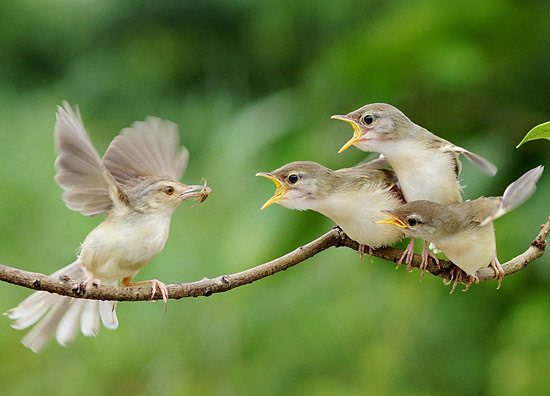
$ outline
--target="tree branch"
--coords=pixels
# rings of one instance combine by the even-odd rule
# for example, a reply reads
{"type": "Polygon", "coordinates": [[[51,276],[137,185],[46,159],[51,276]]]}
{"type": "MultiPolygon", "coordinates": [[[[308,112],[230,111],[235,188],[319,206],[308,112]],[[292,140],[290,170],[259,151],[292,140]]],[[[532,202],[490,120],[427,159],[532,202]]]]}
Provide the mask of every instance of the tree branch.
{"type": "MultiPolygon", "coordinates": [[[[176,283],[167,285],[170,299],[178,299],[186,297],[208,296],[251,283],[291,267],[331,247],[347,247],[358,251],[359,245],[348,237],[338,228],[334,228],[315,240],[279,258],[244,271],[211,279],[205,278],[196,282],[186,283],[176,283]]],[[[138,301],[151,299],[151,287],[142,287],[93,286],[87,289],[85,284],[73,281],[64,275],[57,279],[43,274],[25,271],[5,266],[0,264],[0,280],[6,282],[32,289],[45,291],[75,298],[82,298],[98,300],[138,301]]],[[[526,267],[529,263],[543,255],[547,244],[546,239],[550,231],[550,217],[547,222],[541,226],[541,230],[528,249],[523,253],[502,265],[505,275],[510,275],[526,267]]],[[[451,262],[441,259],[438,265],[431,259],[427,267],[427,272],[447,280],[451,278],[451,269],[455,266],[451,262]]],[[[397,263],[403,251],[395,248],[388,247],[374,250],[373,256],[397,263]]],[[[494,280],[495,274],[492,268],[485,268],[477,272],[480,281],[494,280]]],[[[421,261],[420,255],[415,255],[411,266],[418,268],[421,261]]],[[[465,284],[469,278],[462,272],[458,281],[465,284]]],[[[158,290],[153,298],[162,299],[161,294],[158,290]]]]}

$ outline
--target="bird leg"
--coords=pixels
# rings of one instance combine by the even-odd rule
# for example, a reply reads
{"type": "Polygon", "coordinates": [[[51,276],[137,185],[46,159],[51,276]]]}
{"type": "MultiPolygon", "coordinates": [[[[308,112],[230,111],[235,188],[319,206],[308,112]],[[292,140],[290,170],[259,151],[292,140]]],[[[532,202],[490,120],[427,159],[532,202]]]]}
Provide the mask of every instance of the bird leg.
{"type": "Polygon", "coordinates": [[[83,283],[85,286],[86,292],[89,292],[94,284],[99,286],[100,284],[101,286],[101,282],[99,279],[95,278],[93,274],[85,267],[82,265],[80,266],[84,273],[85,277],[83,283]]]}
{"type": "MultiPolygon", "coordinates": [[[[450,294],[454,292],[460,278],[460,275],[462,271],[459,267],[455,265],[450,271],[450,279],[444,279],[443,281],[444,285],[448,286],[452,281],[453,285],[450,294]]],[[[472,284],[475,282],[476,284],[479,283],[479,278],[475,275],[468,275],[468,280],[466,284],[466,288],[462,290],[463,292],[468,291],[472,284]]]]}
{"type": "Polygon", "coordinates": [[[363,260],[363,257],[365,253],[367,253],[366,249],[368,246],[368,252],[370,256],[370,260],[372,264],[373,260],[373,251],[372,247],[363,244],[359,244],[359,248],[358,250],[360,254],[360,259],[362,264],[363,260]]]}
{"type": "Polygon", "coordinates": [[[443,279],[443,282],[445,286],[447,286],[452,283],[453,283],[452,289],[451,289],[450,293],[451,295],[454,291],[457,285],[460,273],[460,270],[456,265],[450,269],[450,278],[448,279],[443,279]]]}
{"type": "Polygon", "coordinates": [[[136,282],[131,282],[131,277],[126,277],[121,279],[121,285],[127,287],[147,285],[151,285],[152,289],[152,294],[151,299],[152,301],[156,293],[157,287],[158,287],[165,305],[165,312],[167,308],[168,292],[166,285],[162,282],[155,279],[146,281],[136,282]]]}
{"type": "Polygon", "coordinates": [[[407,271],[411,272],[412,270],[412,262],[414,255],[414,238],[411,238],[411,239],[407,247],[398,261],[398,265],[396,267],[397,270],[403,262],[404,260],[407,267],[407,271]]]}
{"type": "Polygon", "coordinates": [[[466,288],[461,291],[465,292],[468,291],[471,286],[474,282],[477,284],[479,283],[479,277],[478,279],[477,275],[468,275],[468,281],[466,284],[466,288]]]}
{"type": "Polygon", "coordinates": [[[497,290],[500,289],[504,275],[504,271],[501,265],[498,260],[496,253],[490,264],[490,265],[493,269],[495,272],[495,279],[498,280],[499,284],[498,285],[497,290]]]}
{"type": "Polygon", "coordinates": [[[422,281],[426,268],[427,270],[428,260],[430,256],[439,266],[439,261],[437,257],[428,249],[427,242],[428,241],[424,240],[422,254],[421,253],[422,260],[419,268],[421,271],[421,281],[422,281]]]}

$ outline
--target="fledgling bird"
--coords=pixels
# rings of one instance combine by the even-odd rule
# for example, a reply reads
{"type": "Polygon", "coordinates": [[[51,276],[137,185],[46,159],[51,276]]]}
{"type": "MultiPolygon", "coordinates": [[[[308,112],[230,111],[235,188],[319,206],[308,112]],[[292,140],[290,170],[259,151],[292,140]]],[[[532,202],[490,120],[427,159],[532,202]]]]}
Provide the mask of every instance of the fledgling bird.
{"type": "MultiPolygon", "coordinates": [[[[536,183],[543,171],[543,165],[529,171],[507,187],[502,197],[479,198],[475,200],[446,205],[424,200],[410,202],[396,209],[384,210],[391,218],[378,222],[382,224],[389,224],[404,230],[408,236],[422,238],[434,243],[451,261],[469,276],[468,289],[473,281],[478,281],[476,271],[491,265],[495,271],[500,287],[504,273],[497,259],[493,221],[526,201],[536,190],[536,183]]],[[[455,284],[458,278],[456,273],[455,284]]]]}
{"type": "MultiPolygon", "coordinates": [[[[87,216],[107,213],[107,218],[88,234],[83,243],[76,261],[54,273],[52,277],[64,275],[77,282],[85,282],[89,288],[93,282],[102,285],[117,285],[120,279],[122,286],[152,285],[152,299],[158,287],[166,304],[168,293],[165,284],[155,279],[141,282],[131,282],[132,278],[163,249],[168,236],[171,217],[175,209],[187,198],[196,197],[201,203],[212,190],[204,185],[186,185],[179,182],[188,162],[189,155],[185,147],[180,146],[177,126],[171,122],[152,117],[124,129],[111,143],[102,160],[93,146],[85,129],[78,107],[73,110],[66,101],[56,114],[55,139],[58,155],[55,163],[57,170],[55,180],[64,189],[63,200],[68,208],[87,216]]],[[[116,302],[78,299],[38,291],[4,314],[15,321],[11,326],[17,329],[28,328],[44,317],[22,340],[23,344],[34,352],[40,352],[55,329],[57,341],[62,345],[66,345],[75,338],[79,325],[84,336],[96,336],[99,330],[99,316],[106,328],[117,329],[118,321],[115,310],[116,302]]]]}
{"type": "MultiPolygon", "coordinates": [[[[353,137],[340,149],[339,154],[352,145],[363,151],[379,152],[388,160],[398,177],[400,187],[407,202],[419,200],[428,200],[445,205],[461,202],[461,187],[458,179],[461,169],[460,154],[464,155],[467,159],[488,175],[493,176],[497,170],[493,164],[483,158],[433,134],[424,128],[414,123],[395,107],[384,103],[376,103],[366,105],[346,115],[335,115],[330,118],[349,122],[354,128],[353,137]]],[[[405,261],[409,270],[414,252],[414,241],[412,239],[398,263],[405,261]]],[[[429,257],[437,258],[429,252],[424,240],[421,269],[425,268],[429,257]]]]}
{"type": "Polygon", "coordinates": [[[273,203],[292,209],[303,210],[314,210],[333,220],[349,237],[360,244],[360,252],[362,256],[366,245],[370,249],[391,244],[402,238],[404,234],[399,228],[380,225],[375,222],[386,217],[379,211],[389,206],[396,208],[405,203],[396,182],[395,173],[388,169],[377,169],[378,162],[365,163],[354,167],[334,171],[314,162],[299,161],[287,164],[269,173],[261,172],[256,174],[272,180],[277,188],[275,194],[260,209],[264,209],[273,203]]]}

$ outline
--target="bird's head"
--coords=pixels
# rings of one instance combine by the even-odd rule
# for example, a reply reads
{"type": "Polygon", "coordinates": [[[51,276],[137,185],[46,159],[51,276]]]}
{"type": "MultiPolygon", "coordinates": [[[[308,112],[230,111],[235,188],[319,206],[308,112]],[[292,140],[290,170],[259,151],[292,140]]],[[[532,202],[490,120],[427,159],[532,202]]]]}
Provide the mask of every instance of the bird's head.
{"type": "Polygon", "coordinates": [[[440,233],[444,231],[448,228],[445,224],[450,217],[447,209],[443,205],[430,201],[420,200],[405,204],[394,210],[384,210],[382,213],[389,215],[388,219],[381,220],[376,223],[381,224],[385,224],[402,228],[405,233],[412,237],[425,239],[430,241],[434,241],[440,233]]]}
{"type": "Polygon", "coordinates": [[[290,209],[305,210],[312,209],[313,202],[323,197],[330,190],[331,182],[334,177],[334,171],[314,162],[304,161],[299,161],[290,163],[278,169],[271,172],[259,172],[255,176],[263,176],[273,181],[277,188],[275,194],[263,205],[261,209],[265,209],[273,203],[277,203],[290,209]]]}
{"type": "Polygon", "coordinates": [[[189,198],[196,198],[199,202],[203,202],[211,192],[211,188],[204,185],[188,185],[169,179],[143,178],[138,178],[137,183],[127,190],[127,195],[130,205],[138,211],[146,213],[167,212],[171,213],[185,200],[189,198]]]}
{"type": "Polygon", "coordinates": [[[411,128],[414,124],[398,109],[388,104],[382,103],[375,103],[366,105],[346,115],[334,115],[330,118],[341,120],[350,123],[354,129],[353,137],[339,150],[339,154],[353,145],[364,151],[373,151],[373,144],[385,141],[398,139],[404,136],[411,128]]]}

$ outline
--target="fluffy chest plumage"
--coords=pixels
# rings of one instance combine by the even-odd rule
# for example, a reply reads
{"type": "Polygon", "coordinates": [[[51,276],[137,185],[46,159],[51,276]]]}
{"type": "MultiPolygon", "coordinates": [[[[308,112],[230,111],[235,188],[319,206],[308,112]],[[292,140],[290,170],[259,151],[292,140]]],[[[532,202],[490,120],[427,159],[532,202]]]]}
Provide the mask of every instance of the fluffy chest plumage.
{"type": "Polygon", "coordinates": [[[496,248],[494,231],[492,222],[482,227],[479,227],[474,230],[469,229],[458,232],[447,237],[440,238],[432,241],[447,257],[450,260],[469,275],[474,275],[477,270],[487,267],[496,253],[496,248]]]}
{"type": "Polygon", "coordinates": [[[461,202],[460,189],[456,174],[456,157],[454,153],[413,141],[409,140],[389,140],[379,144],[373,144],[372,150],[382,153],[389,161],[397,175],[401,189],[407,202],[418,200],[428,200],[443,204],[461,202]]]}
{"type": "Polygon", "coordinates": [[[369,193],[350,192],[335,192],[331,194],[324,199],[316,203],[312,209],[330,218],[352,239],[362,244],[376,247],[388,245],[402,238],[403,234],[399,228],[387,225],[377,224],[376,222],[388,217],[379,211],[384,210],[392,210],[401,205],[400,201],[384,190],[380,189],[369,193]]]}
{"type": "Polygon", "coordinates": [[[109,217],[92,231],[83,242],[79,259],[81,263],[95,278],[107,281],[112,281],[126,277],[132,277],[162,250],[167,239],[169,231],[170,217],[144,215],[129,217],[109,217]]]}

